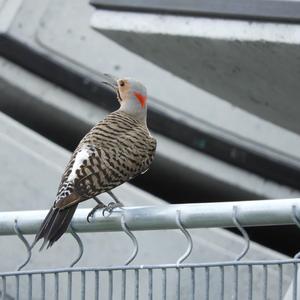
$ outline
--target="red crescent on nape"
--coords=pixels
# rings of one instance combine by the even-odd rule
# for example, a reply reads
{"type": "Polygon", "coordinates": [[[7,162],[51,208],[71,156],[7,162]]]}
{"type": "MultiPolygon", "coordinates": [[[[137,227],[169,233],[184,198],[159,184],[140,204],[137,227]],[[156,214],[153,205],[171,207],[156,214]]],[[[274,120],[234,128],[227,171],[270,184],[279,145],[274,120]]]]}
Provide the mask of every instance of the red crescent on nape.
{"type": "Polygon", "coordinates": [[[140,103],[142,107],[143,108],[144,108],[146,103],[147,97],[138,92],[134,92],[134,94],[137,99],[140,103]]]}

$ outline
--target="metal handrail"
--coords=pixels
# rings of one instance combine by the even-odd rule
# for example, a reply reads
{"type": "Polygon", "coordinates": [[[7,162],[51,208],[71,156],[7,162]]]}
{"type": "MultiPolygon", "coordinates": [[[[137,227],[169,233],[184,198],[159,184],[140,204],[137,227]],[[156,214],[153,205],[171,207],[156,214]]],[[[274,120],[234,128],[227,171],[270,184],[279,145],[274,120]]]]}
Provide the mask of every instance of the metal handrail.
{"type": "MultiPolygon", "coordinates": [[[[116,231],[123,231],[121,222],[122,214],[126,215],[126,225],[131,231],[140,230],[148,230],[179,229],[176,220],[177,211],[181,211],[181,222],[185,228],[233,227],[236,227],[232,215],[234,207],[238,207],[238,218],[239,222],[243,227],[248,226],[260,226],[277,225],[294,224],[293,207],[296,207],[296,216],[300,205],[300,199],[286,199],[232,202],[169,205],[128,207],[121,210],[117,209],[108,217],[103,217],[100,211],[96,212],[93,222],[89,223],[85,220],[90,209],[78,209],[75,214],[72,221],[72,226],[76,232],[93,232],[116,231]]],[[[15,235],[15,220],[17,220],[19,228],[23,234],[32,234],[36,233],[47,212],[46,210],[36,210],[34,211],[22,211],[0,212],[0,235],[15,235]]]]}
{"type": "Polygon", "coordinates": [[[175,287],[176,299],[180,299],[182,283],[187,281],[191,291],[190,295],[193,300],[203,290],[207,299],[214,288],[223,300],[230,294],[235,300],[246,283],[247,287],[243,293],[248,295],[248,299],[253,299],[253,273],[260,278],[254,289],[259,288],[265,299],[270,295],[268,283],[272,269],[272,280],[278,280],[278,293],[282,300],[286,287],[283,280],[283,269],[291,277],[288,290],[285,299],[298,300],[298,272],[300,260],[297,254],[294,258],[271,260],[241,260],[249,250],[250,240],[244,226],[274,225],[293,224],[299,226],[299,214],[297,205],[300,199],[279,199],[271,200],[212,203],[130,207],[114,210],[110,216],[103,216],[101,211],[96,212],[92,219],[92,223],[88,223],[86,219],[89,209],[78,209],[69,228],[69,232],[76,238],[79,249],[79,255],[68,268],[60,268],[23,271],[30,259],[32,247],[28,248],[28,240],[22,235],[36,233],[47,211],[36,211],[4,212],[0,213],[0,235],[16,234],[25,245],[27,250],[27,256],[25,261],[17,267],[17,271],[0,272],[0,299],[6,299],[9,293],[15,291],[16,299],[20,299],[20,295],[27,291],[28,299],[33,299],[33,295],[40,295],[41,299],[45,299],[46,287],[54,276],[54,289],[55,299],[59,299],[59,294],[67,290],[68,299],[72,299],[73,289],[85,299],[86,289],[86,276],[93,277],[92,283],[97,300],[105,283],[110,300],[120,290],[122,294],[122,299],[126,299],[126,289],[135,288],[135,299],[140,299],[140,289],[154,296],[155,286],[158,281],[153,278],[161,278],[161,291],[163,299],[167,299],[168,289],[167,282],[173,282],[172,291],[175,287]],[[242,232],[246,245],[242,251],[234,260],[213,262],[182,263],[190,255],[193,247],[193,240],[187,229],[200,227],[236,227],[242,232]],[[84,245],[75,231],[80,232],[105,231],[124,231],[133,242],[133,250],[124,265],[101,267],[73,267],[80,259],[84,251],[84,245]],[[187,248],[183,255],[177,259],[177,263],[142,265],[130,265],[137,255],[139,247],[137,238],[133,235],[132,230],[152,230],[154,229],[175,229],[180,230],[187,240],[187,248]],[[148,276],[148,287],[140,287],[140,276],[148,276]],[[206,280],[202,281],[201,291],[196,286],[201,274],[206,280]],[[80,282],[75,280],[75,273],[80,274],[80,282]],[[28,281],[28,285],[20,284],[25,277],[28,281]],[[213,277],[219,283],[209,284],[213,277]],[[230,283],[225,278],[225,274],[230,274],[230,283]],[[122,279],[118,281],[117,272],[122,274],[122,279]],[[109,282],[99,280],[106,276],[109,282]],[[40,288],[36,287],[40,281],[40,288]]]}

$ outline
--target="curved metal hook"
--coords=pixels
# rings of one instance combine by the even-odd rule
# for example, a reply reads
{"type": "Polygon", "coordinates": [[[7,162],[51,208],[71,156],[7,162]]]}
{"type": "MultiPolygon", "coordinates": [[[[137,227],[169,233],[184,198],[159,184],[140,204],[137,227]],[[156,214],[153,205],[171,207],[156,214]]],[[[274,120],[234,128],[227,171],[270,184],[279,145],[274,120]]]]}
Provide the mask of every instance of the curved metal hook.
{"type": "Polygon", "coordinates": [[[177,260],[176,264],[179,265],[185,260],[186,260],[189,255],[191,254],[193,247],[193,242],[192,238],[190,234],[184,227],[181,220],[181,212],[182,211],[178,210],[176,212],[176,223],[179,228],[186,238],[188,243],[188,245],[187,249],[183,255],[177,260]]]}
{"type": "Polygon", "coordinates": [[[133,261],[137,255],[139,249],[137,240],[133,233],[130,231],[126,223],[125,218],[125,214],[123,210],[121,218],[121,225],[123,230],[130,238],[131,239],[134,246],[133,252],[132,253],[125,263],[124,265],[127,265],[133,261]]]}
{"type": "MultiPolygon", "coordinates": [[[[296,205],[293,205],[292,208],[292,217],[293,221],[300,230],[300,221],[297,215],[297,209],[296,205]]],[[[298,259],[300,256],[300,250],[299,252],[295,254],[294,258],[298,259]]]]}
{"type": "Polygon", "coordinates": [[[246,243],[245,247],[244,248],[240,254],[239,254],[235,260],[236,261],[238,261],[242,259],[247,253],[249,249],[250,245],[250,239],[248,234],[244,228],[241,225],[238,220],[237,213],[238,215],[238,208],[237,206],[233,206],[233,208],[232,219],[234,223],[237,228],[241,233],[246,243]]]}
{"type": "Polygon", "coordinates": [[[72,236],[73,236],[77,243],[79,248],[79,252],[77,257],[75,259],[70,265],[70,267],[76,266],[74,265],[77,264],[81,258],[83,254],[84,250],[84,246],[80,237],[75,231],[72,225],[70,223],[70,232],[72,236]]]}
{"type": "Polygon", "coordinates": [[[20,240],[22,241],[26,248],[27,252],[27,257],[25,261],[17,267],[17,271],[19,271],[26,266],[29,262],[31,258],[32,253],[31,251],[31,247],[20,230],[19,228],[17,219],[15,219],[14,222],[14,230],[20,240]]]}

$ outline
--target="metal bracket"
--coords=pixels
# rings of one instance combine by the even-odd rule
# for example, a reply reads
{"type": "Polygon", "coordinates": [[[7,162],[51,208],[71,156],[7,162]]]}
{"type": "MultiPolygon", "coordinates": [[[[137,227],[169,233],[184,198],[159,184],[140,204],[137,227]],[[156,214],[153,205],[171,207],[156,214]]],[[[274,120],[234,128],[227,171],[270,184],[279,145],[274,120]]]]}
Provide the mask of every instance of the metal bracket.
{"type": "Polygon", "coordinates": [[[82,256],[84,251],[84,246],[80,237],[75,231],[71,223],[70,226],[69,225],[71,235],[73,236],[77,243],[79,248],[79,252],[77,257],[75,259],[70,265],[70,267],[73,267],[78,263],[82,256]]]}
{"type": "Polygon", "coordinates": [[[130,263],[134,260],[138,253],[139,248],[137,239],[136,238],[132,232],[129,229],[126,223],[125,217],[125,213],[123,210],[121,218],[121,225],[124,232],[128,235],[132,242],[134,247],[132,253],[125,263],[124,265],[128,265],[130,263]]]}
{"type": "Polygon", "coordinates": [[[239,254],[235,260],[235,261],[239,261],[240,260],[246,255],[249,250],[250,244],[250,239],[248,234],[244,228],[243,228],[238,219],[238,208],[237,206],[233,206],[233,208],[232,219],[236,227],[241,233],[245,241],[245,246],[241,253],[239,254]]]}
{"type": "Polygon", "coordinates": [[[186,260],[191,253],[193,248],[193,242],[192,238],[190,234],[183,225],[182,221],[181,220],[181,212],[182,211],[178,210],[176,212],[176,222],[179,228],[186,238],[188,243],[188,246],[184,254],[178,259],[176,263],[178,267],[184,260],[186,260]]]}
{"type": "Polygon", "coordinates": [[[22,233],[19,228],[17,219],[15,219],[14,224],[14,230],[20,240],[22,241],[26,248],[27,253],[27,257],[25,261],[17,267],[17,271],[19,271],[25,267],[29,262],[31,258],[32,253],[31,251],[31,247],[30,245],[22,233]]]}

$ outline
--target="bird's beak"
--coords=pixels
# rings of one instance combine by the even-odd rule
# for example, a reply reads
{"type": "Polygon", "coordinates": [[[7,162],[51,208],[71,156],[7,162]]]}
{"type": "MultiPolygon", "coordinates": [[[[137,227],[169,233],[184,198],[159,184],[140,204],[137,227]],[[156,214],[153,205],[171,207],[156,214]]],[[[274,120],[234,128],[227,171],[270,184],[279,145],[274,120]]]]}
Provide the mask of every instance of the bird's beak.
{"type": "Polygon", "coordinates": [[[114,83],[106,81],[102,81],[101,83],[106,85],[114,89],[115,90],[117,90],[118,86],[117,88],[117,83],[114,83]]]}
{"type": "Polygon", "coordinates": [[[117,80],[118,79],[113,76],[109,74],[104,74],[104,76],[109,80],[105,81],[102,81],[101,83],[106,85],[110,87],[116,92],[119,103],[121,104],[122,100],[119,90],[117,80]]]}
{"type": "Polygon", "coordinates": [[[107,80],[101,82],[104,84],[112,88],[116,91],[118,87],[117,82],[117,78],[116,78],[113,76],[109,74],[104,74],[104,75],[107,80]]]}

